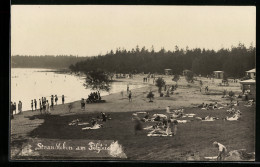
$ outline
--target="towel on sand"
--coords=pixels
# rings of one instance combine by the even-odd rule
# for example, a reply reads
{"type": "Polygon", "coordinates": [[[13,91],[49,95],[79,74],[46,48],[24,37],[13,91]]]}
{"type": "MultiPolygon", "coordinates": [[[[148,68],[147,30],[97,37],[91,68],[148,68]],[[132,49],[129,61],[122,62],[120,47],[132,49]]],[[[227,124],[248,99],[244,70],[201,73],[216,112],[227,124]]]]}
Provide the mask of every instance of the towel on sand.
{"type": "Polygon", "coordinates": [[[146,135],[150,137],[153,136],[162,136],[163,137],[172,136],[170,133],[169,135],[163,134],[148,134],[146,135]]]}
{"type": "Polygon", "coordinates": [[[81,122],[83,123],[78,123],[79,127],[81,125],[86,125],[90,123],[86,122],[81,122]]]}
{"type": "Polygon", "coordinates": [[[146,112],[135,112],[138,114],[146,114],[146,112]]]}
{"type": "Polygon", "coordinates": [[[163,114],[154,114],[153,117],[157,117],[158,116],[162,118],[167,118],[167,116],[163,114]]]}
{"type": "Polygon", "coordinates": [[[88,127],[82,128],[82,130],[93,129],[98,129],[102,127],[100,124],[97,124],[92,127],[88,127]]]}
{"type": "Polygon", "coordinates": [[[146,130],[150,130],[153,129],[153,126],[149,126],[145,128],[142,129],[146,130]]]}
{"type": "Polygon", "coordinates": [[[212,156],[214,157],[204,157],[205,159],[209,159],[214,160],[212,159],[217,159],[217,156],[212,156]]]}
{"type": "Polygon", "coordinates": [[[189,120],[177,120],[178,123],[184,123],[191,122],[189,120]]]}

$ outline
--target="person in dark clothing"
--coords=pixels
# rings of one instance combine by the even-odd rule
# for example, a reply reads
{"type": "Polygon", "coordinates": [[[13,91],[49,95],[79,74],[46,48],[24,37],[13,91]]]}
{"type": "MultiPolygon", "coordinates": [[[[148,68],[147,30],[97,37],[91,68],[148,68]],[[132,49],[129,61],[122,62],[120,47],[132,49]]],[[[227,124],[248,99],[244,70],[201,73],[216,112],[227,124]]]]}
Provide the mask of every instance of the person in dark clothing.
{"type": "Polygon", "coordinates": [[[136,116],[135,120],[134,133],[136,136],[138,131],[142,131],[143,129],[142,124],[139,118],[137,117],[136,116]]]}
{"type": "Polygon", "coordinates": [[[62,104],[64,104],[65,100],[65,98],[63,94],[62,96],[62,104]]]}
{"type": "Polygon", "coordinates": [[[104,121],[105,123],[107,118],[105,114],[105,113],[101,113],[103,123],[104,121]]]}
{"type": "Polygon", "coordinates": [[[51,96],[51,106],[52,110],[54,106],[54,98],[52,94],[51,96]]]}
{"type": "Polygon", "coordinates": [[[31,100],[31,108],[33,112],[33,100],[31,100]]]}
{"type": "Polygon", "coordinates": [[[96,125],[97,122],[96,121],[93,117],[92,119],[91,122],[92,128],[95,124],[96,125]]]}
{"type": "Polygon", "coordinates": [[[57,106],[57,104],[58,98],[56,94],[55,96],[55,102],[57,106]]]}
{"type": "Polygon", "coordinates": [[[14,119],[13,113],[14,107],[12,102],[11,101],[10,110],[11,119],[14,119]]]}
{"type": "Polygon", "coordinates": [[[36,99],[34,99],[35,111],[37,111],[37,103],[36,99]]]}
{"type": "Polygon", "coordinates": [[[129,93],[129,102],[132,101],[132,94],[130,90],[129,93]]]}
{"type": "Polygon", "coordinates": [[[84,110],[85,110],[85,103],[84,98],[82,98],[81,103],[81,109],[84,110]]]}

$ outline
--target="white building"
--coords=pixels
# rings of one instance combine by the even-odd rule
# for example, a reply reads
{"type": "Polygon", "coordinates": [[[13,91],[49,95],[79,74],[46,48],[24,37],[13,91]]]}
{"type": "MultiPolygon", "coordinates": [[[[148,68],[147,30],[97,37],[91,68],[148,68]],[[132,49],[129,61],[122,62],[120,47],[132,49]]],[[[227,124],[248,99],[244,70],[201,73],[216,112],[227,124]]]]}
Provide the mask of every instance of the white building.
{"type": "Polygon", "coordinates": [[[246,72],[246,76],[248,76],[252,79],[255,79],[256,75],[256,69],[254,67],[254,69],[247,71],[246,72]]]}

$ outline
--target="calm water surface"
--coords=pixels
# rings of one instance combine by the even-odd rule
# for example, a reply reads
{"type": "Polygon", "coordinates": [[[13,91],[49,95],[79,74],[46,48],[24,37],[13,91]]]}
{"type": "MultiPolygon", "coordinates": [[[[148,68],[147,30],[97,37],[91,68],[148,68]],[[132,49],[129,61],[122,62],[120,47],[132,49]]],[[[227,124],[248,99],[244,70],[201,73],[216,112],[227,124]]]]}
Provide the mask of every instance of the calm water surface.
{"type": "MultiPolygon", "coordinates": [[[[65,99],[65,103],[79,100],[82,98],[86,98],[90,94],[91,90],[85,88],[83,84],[85,78],[77,76],[68,74],[60,74],[53,72],[52,73],[53,69],[35,69],[29,68],[31,69],[21,68],[11,68],[11,101],[16,103],[17,106],[19,101],[22,101],[23,105],[23,111],[27,110],[31,110],[31,100],[36,99],[38,104],[41,97],[46,97],[50,102],[50,95],[57,95],[59,99],[57,104],[61,104],[61,97],[64,93],[65,99]]],[[[119,92],[123,90],[126,91],[127,83],[125,82],[114,82],[111,89],[110,93],[114,93],[119,92]]],[[[133,84],[129,85],[130,90],[133,89],[143,87],[143,85],[133,84]]],[[[101,92],[101,96],[108,95],[108,92],[101,92]]]]}

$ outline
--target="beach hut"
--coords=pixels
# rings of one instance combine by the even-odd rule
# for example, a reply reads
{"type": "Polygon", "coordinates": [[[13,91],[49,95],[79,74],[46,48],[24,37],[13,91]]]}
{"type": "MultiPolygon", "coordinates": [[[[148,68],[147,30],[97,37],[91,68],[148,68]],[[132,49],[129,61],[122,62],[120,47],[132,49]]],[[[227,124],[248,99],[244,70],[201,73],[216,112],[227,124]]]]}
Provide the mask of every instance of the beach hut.
{"type": "Polygon", "coordinates": [[[171,75],[172,73],[172,69],[165,69],[164,72],[165,70],[165,75],[171,75]]]}
{"type": "Polygon", "coordinates": [[[187,70],[183,70],[183,76],[186,76],[187,73],[191,71],[189,70],[185,69],[187,70]]]}
{"type": "Polygon", "coordinates": [[[224,71],[213,71],[215,78],[219,79],[223,79],[224,75],[224,71]]]}
{"type": "Polygon", "coordinates": [[[248,71],[246,71],[246,76],[247,76],[252,79],[255,79],[256,75],[256,69],[255,68],[248,71]]]}
{"type": "Polygon", "coordinates": [[[254,99],[255,101],[256,93],[256,83],[254,79],[250,79],[248,80],[240,81],[242,91],[245,96],[246,94],[249,100],[251,99],[254,99]]]}

